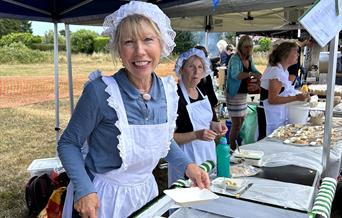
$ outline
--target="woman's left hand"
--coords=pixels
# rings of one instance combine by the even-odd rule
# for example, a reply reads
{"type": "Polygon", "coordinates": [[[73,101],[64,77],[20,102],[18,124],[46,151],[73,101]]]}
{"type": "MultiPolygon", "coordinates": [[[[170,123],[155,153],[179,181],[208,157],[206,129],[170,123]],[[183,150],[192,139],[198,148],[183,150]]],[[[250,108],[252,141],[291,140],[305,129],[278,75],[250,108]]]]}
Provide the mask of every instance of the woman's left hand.
{"type": "Polygon", "coordinates": [[[212,130],[221,136],[226,134],[227,130],[228,130],[225,124],[221,122],[213,121],[211,123],[210,129],[211,127],[211,131],[212,130]]]}
{"type": "Polygon", "coordinates": [[[208,174],[194,163],[190,163],[187,167],[185,172],[186,176],[190,178],[195,186],[196,186],[202,189],[203,188],[208,188],[210,184],[210,182],[208,174]]]}

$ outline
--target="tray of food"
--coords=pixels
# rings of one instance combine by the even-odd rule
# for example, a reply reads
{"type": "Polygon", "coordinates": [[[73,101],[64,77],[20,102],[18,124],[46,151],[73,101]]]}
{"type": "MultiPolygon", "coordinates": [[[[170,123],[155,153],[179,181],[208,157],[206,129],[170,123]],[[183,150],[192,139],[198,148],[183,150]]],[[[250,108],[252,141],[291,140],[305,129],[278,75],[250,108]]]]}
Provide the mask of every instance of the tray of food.
{"type": "Polygon", "coordinates": [[[288,124],[284,126],[282,126],[280,127],[275,130],[268,136],[267,135],[267,139],[276,140],[284,141],[285,140],[295,135],[299,129],[303,127],[303,125],[299,124],[288,124]]]}
{"type": "MultiPolygon", "coordinates": [[[[323,146],[324,126],[322,125],[312,125],[304,124],[306,125],[294,124],[289,124],[284,126],[280,127],[273,132],[268,138],[279,140],[286,144],[297,146],[323,146]]],[[[334,127],[331,131],[331,145],[335,145],[337,141],[342,140],[342,128],[338,128],[334,127]]]]}
{"type": "Polygon", "coordinates": [[[218,177],[214,179],[211,184],[216,187],[226,190],[235,190],[235,191],[240,189],[247,184],[247,180],[243,178],[232,178],[218,177]]]}

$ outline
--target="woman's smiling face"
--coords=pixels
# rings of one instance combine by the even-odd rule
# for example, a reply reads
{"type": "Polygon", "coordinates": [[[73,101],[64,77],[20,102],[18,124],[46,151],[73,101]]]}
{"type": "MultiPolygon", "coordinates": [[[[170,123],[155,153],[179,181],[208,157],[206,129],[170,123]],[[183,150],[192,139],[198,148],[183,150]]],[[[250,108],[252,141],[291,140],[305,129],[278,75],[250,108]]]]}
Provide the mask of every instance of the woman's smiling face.
{"type": "Polygon", "coordinates": [[[139,37],[134,37],[133,31],[129,25],[124,25],[122,31],[121,44],[119,52],[123,64],[127,71],[129,75],[137,79],[143,79],[151,75],[152,72],[154,71],[158,64],[161,56],[162,48],[158,35],[151,26],[151,25],[144,21],[141,21],[139,28],[139,37]]]}

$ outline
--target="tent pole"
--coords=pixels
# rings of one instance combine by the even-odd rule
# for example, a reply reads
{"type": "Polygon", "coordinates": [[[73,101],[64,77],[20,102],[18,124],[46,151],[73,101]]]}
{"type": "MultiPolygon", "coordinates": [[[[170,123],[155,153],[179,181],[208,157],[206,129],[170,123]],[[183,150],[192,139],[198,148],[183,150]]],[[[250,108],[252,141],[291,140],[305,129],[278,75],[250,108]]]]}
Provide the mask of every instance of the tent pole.
{"type": "Polygon", "coordinates": [[[211,17],[209,16],[205,16],[204,20],[205,26],[205,40],[204,44],[206,49],[209,51],[208,45],[209,41],[208,43],[209,32],[211,28],[211,24],[210,21],[211,17]]]}
{"type": "Polygon", "coordinates": [[[59,81],[58,62],[58,28],[57,23],[54,23],[54,71],[55,89],[55,122],[56,140],[56,146],[57,144],[60,136],[60,132],[59,111],[59,81]]]}
{"type": "Polygon", "coordinates": [[[205,31],[205,47],[208,51],[209,48],[208,47],[208,41],[209,31],[205,31]]]}
{"type": "Polygon", "coordinates": [[[67,59],[68,77],[69,92],[70,108],[70,114],[72,114],[74,110],[74,104],[73,87],[72,69],[71,54],[70,36],[70,33],[69,24],[65,24],[66,42],[66,53],[67,59]]]}
{"type": "Polygon", "coordinates": [[[327,164],[329,161],[330,156],[331,136],[331,127],[333,111],[333,106],[335,87],[336,71],[337,53],[337,49],[339,33],[330,41],[329,64],[328,66],[327,85],[326,102],[325,115],[324,134],[323,141],[322,164],[323,168],[323,172],[327,172],[326,168],[329,167],[327,164]]]}

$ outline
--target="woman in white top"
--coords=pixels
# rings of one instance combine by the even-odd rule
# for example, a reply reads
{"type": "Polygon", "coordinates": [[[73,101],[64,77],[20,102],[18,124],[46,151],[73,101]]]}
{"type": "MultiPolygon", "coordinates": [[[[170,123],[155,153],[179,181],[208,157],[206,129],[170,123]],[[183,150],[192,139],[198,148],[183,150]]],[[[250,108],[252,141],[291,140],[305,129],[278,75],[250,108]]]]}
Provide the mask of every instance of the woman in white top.
{"type": "Polygon", "coordinates": [[[293,87],[291,82],[289,79],[289,74],[287,70],[288,67],[296,63],[298,58],[298,47],[296,43],[287,41],[282,43],[272,51],[269,57],[269,64],[261,78],[261,96],[260,98],[264,107],[265,114],[266,120],[266,136],[273,132],[272,131],[281,126],[286,124],[287,116],[287,108],[286,104],[295,101],[305,101],[309,97],[305,94],[297,94],[293,87]]]}

